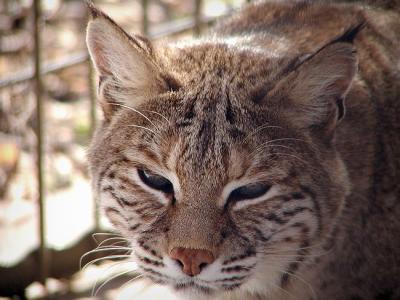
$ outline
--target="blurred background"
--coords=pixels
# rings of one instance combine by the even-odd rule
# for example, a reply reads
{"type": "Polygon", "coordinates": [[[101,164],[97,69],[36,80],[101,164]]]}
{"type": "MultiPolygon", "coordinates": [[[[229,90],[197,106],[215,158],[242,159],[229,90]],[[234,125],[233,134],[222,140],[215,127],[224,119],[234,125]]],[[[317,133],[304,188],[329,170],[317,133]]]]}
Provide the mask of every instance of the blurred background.
{"type": "MultiPolygon", "coordinates": [[[[93,87],[93,71],[90,64],[85,44],[85,29],[87,21],[87,11],[83,0],[0,0],[0,299],[168,299],[168,291],[162,288],[148,288],[145,282],[136,281],[135,264],[125,259],[129,253],[123,249],[125,241],[114,233],[97,209],[96,203],[92,196],[85,152],[96,124],[101,118],[93,87]]],[[[227,14],[244,4],[245,0],[96,0],[95,5],[105,11],[129,32],[142,33],[154,40],[183,39],[200,34],[219,16],[227,14]]]]}

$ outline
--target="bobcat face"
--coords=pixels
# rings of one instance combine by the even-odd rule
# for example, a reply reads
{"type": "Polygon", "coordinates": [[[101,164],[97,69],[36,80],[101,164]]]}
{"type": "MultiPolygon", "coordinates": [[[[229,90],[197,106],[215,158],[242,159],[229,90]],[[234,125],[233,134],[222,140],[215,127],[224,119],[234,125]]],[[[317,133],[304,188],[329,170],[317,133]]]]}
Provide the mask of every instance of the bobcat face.
{"type": "Polygon", "coordinates": [[[306,261],[320,250],[321,241],[329,235],[349,189],[346,171],[331,142],[337,122],[343,116],[342,101],[350,86],[356,67],[353,45],[343,42],[334,43],[305,58],[271,55],[268,50],[241,46],[240,41],[211,40],[184,45],[168,45],[155,50],[145,38],[129,36],[104,14],[92,8],[93,17],[88,26],[88,47],[99,75],[99,95],[106,118],[93,139],[89,155],[94,188],[108,218],[132,243],[134,257],[144,274],[155,282],[168,285],[192,297],[230,291],[247,291],[262,294],[284,286],[306,261]]]}

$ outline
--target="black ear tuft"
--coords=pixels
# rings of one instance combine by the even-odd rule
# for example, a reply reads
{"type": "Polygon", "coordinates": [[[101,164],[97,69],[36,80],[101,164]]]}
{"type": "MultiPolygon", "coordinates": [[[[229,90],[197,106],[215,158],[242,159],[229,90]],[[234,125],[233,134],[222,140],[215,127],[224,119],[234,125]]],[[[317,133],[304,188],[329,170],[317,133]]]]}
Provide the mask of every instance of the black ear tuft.
{"type": "Polygon", "coordinates": [[[330,44],[341,42],[353,43],[354,39],[356,38],[359,33],[366,25],[365,21],[363,21],[358,24],[349,28],[349,29],[345,31],[342,35],[330,42],[330,44]]]}
{"type": "Polygon", "coordinates": [[[100,11],[100,10],[95,7],[94,3],[90,0],[84,0],[88,9],[90,16],[92,19],[96,19],[97,17],[105,15],[100,11]]]}

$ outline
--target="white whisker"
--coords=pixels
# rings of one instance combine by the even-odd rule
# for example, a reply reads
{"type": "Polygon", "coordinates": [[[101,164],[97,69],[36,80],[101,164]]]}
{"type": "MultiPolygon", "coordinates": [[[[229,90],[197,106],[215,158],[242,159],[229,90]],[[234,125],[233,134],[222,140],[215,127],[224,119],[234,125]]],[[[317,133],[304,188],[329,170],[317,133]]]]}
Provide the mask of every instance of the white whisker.
{"type": "Polygon", "coordinates": [[[126,244],[128,240],[125,239],[121,240],[121,238],[108,238],[100,243],[96,248],[92,250],[87,252],[83,255],[82,254],[81,260],[86,256],[89,254],[103,251],[120,250],[125,250],[130,251],[134,250],[130,247],[124,246],[118,246],[118,244],[122,243],[126,244]],[[120,240],[120,241],[110,244],[106,244],[104,243],[109,242],[112,240],[120,240]]]}
{"type": "Polygon", "coordinates": [[[154,131],[146,127],[138,125],[126,125],[129,127],[135,127],[147,130],[151,132],[156,135],[157,135],[159,134],[154,131]]]}
{"type": "Polygon", "coordinates": [[[129,258],[132,256],[130,255],[111,255],[109,256],[108,256],[96,259],[91,261],[85,265],[82,269],[83,270],[84,270],[89,266],[99,261],[110,259],[121,258],[129,258]]]}
{"type": "Polygon", "coordinates": [[[96,289],[96,285],[93,287],[92,292],[92,296],[95,297],[96,297],[98,292],[108,283],[114,279],[123,275],[127,274],[134,271],[130,270],[129,270],[117,274],[108,279],[103,283],[96,289]]]}
{"type": "Polygon", "coordinates": [[[134,250],[130,247],[126,247],[118,246],[114,247],[110,246],[105,246],[101,247],[97,247],[97,248],[92,250],[85,253],[81,256],[79,264],[80,268],[82,268],[82,262],[84,258],[91,254],[96,253],[107,251],[118,250],[127,250],[127,251],[126,255],[128,252],[134,250]]]}
{"type": "Polygon", "coordinates": [[[278,128],[283,129],[283,127],[279,126],[265,124],[263,125],[262,125],[258,127],[254,130],[248,134],[247,135],[242,142],[243,143],[247,142],[248,139],[255,134],[260,131],[267,128],[278,128]]]}
{"type": "Polygon", "coordinates": [[[280,271],[282,270],[278,271],[282,273],[282,274],[286,274],[293,277],[297,279],[307,286],[311,292],[313,296],[313,298],[310,298],[316,300],[317,298],[318,300],[317,295],[314,289],[311,285],[310,283],[309,283],[305,280],[299,276],[291,272],[287,271],[280,271]]]}
{"type": "MultiPolygon", "coordinates": [[[[301,247],[286,249],[280,250],[282,249],[276,249],[276,251],[282,251],[286,252],[290,251],[294,251],[306,249],[310,249],[319,247],[325,245],[326,242],[324,241],[317,243],[309,246],[301,247]]],[[[282,229],[286,229],[287,227],[286,228],[282,228],[282,229]]],[[[280,229],[279,233],[281,231],[280,229]]],[[[270,249],[273,250],[275,249],[270,249]]],[[[289,225],[288,227],[290,227],[289,225]]]]}
{"type": "Polygon", "coordinates": [[[98,240],[95,238],[98,236],[107,236],[120,237],[122,239],[126,239],[124,238],[120,235],[115,233],[111,233],[103,232],[105,233],[97,232],[99,233],[94,233],[93,232],[92,237],[98,244],[98,240]]]}
{"type": "Polygon", "coordinates": [[[119,103],[113,102],[109,102],[110,104],[123,107],[130,110],[135,112],[142,116],[143,117],[149,122],[156,128],[158,127],[145,115],[139,111],[133,108],[126,105],[121,104],[119,103]]]}
{"type": "Polygon", "coordinates": [[[99,244],[98,244],[97,248],[99,249],[100,248],[111,246],[118,245],[116,244],[125,243],[125,244],[129,241],[127,240],[122,240],[119,238],[110,238],[108,239],[107,239],[103,241],[99,244]],[[105,243],[109,242],[114,240],[118,240],[120,241],[111,244],[107,244],[105,243]]]}
{"type": "Polygon", "coordinates": [[[133,278],[129,280],[121,286],[120,285],[119,290],[121,290],[126,286],[133,282],[134,281],[139,279],[143,277],[144,275],[142,274],[140,274],[138,275],[133,278]]]}
{"type": "Polygon", "coordinates": [[[277,288],[282,291],[286,294],[291,298],[297,299],[294,295],[289,292],[277,284],[272,282],[268,282],[266,283],[272,285],[272,286],[277,288]]]}
{"type": "Polygon", "coordinates": [[[321,257],[321,256],[329,254],[329,252],[325,252],[316,254],[279,254],[272,254],[268,252],[257,252],[264,255],[267,257],[279,258],[282,257],[282,258],[289,257],[303,257],[308,258],[321,257]]]}
{"type": "Polygon", "coordinates": [[[100,277],[103,278],[105,273],[108,272],[118,266],[118,267],[122,265],[127,263],[131,263],[132,262],[128,260],[126,261],[122,261],[110,263],[110,265],[103,271],[101,276],[97,276],[97,278],[93,286],[92,290],[92,294],[100,279],[100,277]]]}
{"type": "Polygon", "coordinates": [[[302,139],[295,138],[291,138],[290,137],[286,138],[279,138],[268,141],[262,144],[269,144],[279,141],[300,141],[306,143],[306,141],[302,139]]]}
{"type": "MultiPolygon", "coordinates": [[[[274,149],[275,148],[284,148],[289,150],[293,152],[295,152],[296,151],[292,148],[287,146],[281,145],[271,144],[273,145],[263,145],[259,147],[258,147],[253,151],[249,154],[253,157],[254,157],[264,150],[268,148],[274,149]]],[[[276,154],[274,153],[266,153],[269,155],[276,154]]]]}
{"type": "Polygon", "coordinates": [[[155,111],[149,110],[144,110],[144,111],[156,114],[160,116],[165,120],[166,120],[169,125],[170,123],[170,121],[163,115],[162,114],[155,111]]]}
{"type": "MultiPolygon", "coordinates": [[[[262,257],[269,260],[267,261],[276,262],[280,262],[289,264],[292,263],[297,263],[301,264],[306,262],[303,260],[298,260],[292,259],[294,260],[288,259],[290,260],[284,259],[282,259],[287,257],[283,257],[280,260],[281,256],[274,256],[266,255],[262,257]],[[273,259],[270,259],[271,258],[273,259]]],[[[290,255],[289,258],[291,257],[290,255]]],[[[263,254],[262,252],[261,254],[263,254]]],[[[293,257],[295,257],[294,255],[293,257]]]]}

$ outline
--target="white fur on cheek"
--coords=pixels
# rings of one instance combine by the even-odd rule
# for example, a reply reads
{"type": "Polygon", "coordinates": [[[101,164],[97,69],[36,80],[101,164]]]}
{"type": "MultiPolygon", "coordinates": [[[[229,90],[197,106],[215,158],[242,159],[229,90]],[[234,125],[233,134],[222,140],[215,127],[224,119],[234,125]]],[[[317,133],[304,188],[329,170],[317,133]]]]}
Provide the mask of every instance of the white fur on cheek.
{"type": "Polygon", "coordinates": [[[222,261],[218,259],[219,260],[214,261],[212,264],[207,266],[197,277],[199,279],[206,281],[212,281],[222,279],[220,278],[224,277],[224,274],[221,274],[222,262],[222,261]]]}
{"type": "Polygon", "coordinates": [[[182,272],[181,268],[177,263],[176,261],[166,256],[163,257],[163,262],[165,266],[166,274],[177,281],[184,280],[188,279],[189,277],[182,272]]]}
{"type": "Polygon", "coordinates": [[[285,270],[286,262],[279,259],[274,258],[270,260],[267,259],[263,260],[259,260],[255,269],[252,275],[248,281],[240,288],[240,290],[250,294],[254,294],[267,295],[275,293],[276,289],[280,290],[279,281],[282,274],[282,270],[285,270]]]}

